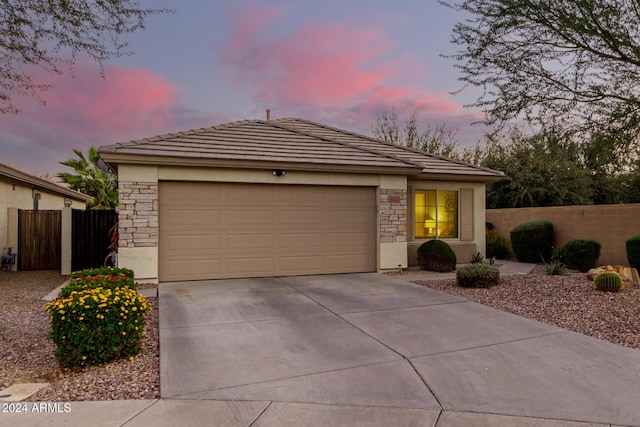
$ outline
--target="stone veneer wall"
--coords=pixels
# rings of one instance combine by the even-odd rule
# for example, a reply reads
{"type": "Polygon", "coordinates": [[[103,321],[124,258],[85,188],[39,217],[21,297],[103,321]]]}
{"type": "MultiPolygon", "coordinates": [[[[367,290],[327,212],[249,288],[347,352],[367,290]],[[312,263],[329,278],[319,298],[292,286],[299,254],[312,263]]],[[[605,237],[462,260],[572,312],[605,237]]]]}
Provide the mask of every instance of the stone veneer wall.
{"type": "Polygon", "coordinates": [[[407,190],[401,190],[381,189],[379,205],[380,211],[380,243],[407,242],[407,190]]]}
{"type": "Polygon", "coordinates": [[[158,244],[158,186],[157,182],[153,183],[143,182],[119,182],[118,186],[119,196],[119,247],[126,247],[130,248],[139,247],[156,247],[158,244]]]}

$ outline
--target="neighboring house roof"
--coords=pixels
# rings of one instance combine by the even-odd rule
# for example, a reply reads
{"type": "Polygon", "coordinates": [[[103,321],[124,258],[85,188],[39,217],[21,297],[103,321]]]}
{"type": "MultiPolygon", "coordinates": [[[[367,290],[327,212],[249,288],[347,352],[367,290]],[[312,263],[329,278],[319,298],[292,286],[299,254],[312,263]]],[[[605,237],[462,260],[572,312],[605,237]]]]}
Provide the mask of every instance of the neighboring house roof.
{"type": "Polygon", "coordinates": [[[6,165],[0,163],[0,179],[4,179],[12,182],[17,183],[58,194],[62,196],[86,202],[93,200],[93,197],[84,194],[70,189],[35,176],[26,173],[6,165]]]}
{"type": "Polygon", "coordinates": [[[115,170],[120,163],[238,167],[275,168],[279,167],[287,169],[390,173],[422,176],[427,174],[432,177],[445,175],[450,179],[489,181],[499,179],[503,176],[501,172],[462,163],[398,146],[365,136],[296,118],[274,120],[248,120],[99,147],[99,152],[103,160],[115,170]]]}

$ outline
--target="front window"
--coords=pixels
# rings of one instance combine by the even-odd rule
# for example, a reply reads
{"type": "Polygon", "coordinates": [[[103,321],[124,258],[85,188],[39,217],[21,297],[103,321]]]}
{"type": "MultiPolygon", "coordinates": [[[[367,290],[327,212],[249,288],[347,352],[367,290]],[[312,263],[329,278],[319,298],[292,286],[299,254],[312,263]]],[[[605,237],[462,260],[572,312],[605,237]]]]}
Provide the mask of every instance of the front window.
{"type": "Polygon", "coordinates": [[[414,214],[415,228],[415,239],[436,238],[458,238],[458,191],[444,190],[415,190],[415,210],[414,214]]]}

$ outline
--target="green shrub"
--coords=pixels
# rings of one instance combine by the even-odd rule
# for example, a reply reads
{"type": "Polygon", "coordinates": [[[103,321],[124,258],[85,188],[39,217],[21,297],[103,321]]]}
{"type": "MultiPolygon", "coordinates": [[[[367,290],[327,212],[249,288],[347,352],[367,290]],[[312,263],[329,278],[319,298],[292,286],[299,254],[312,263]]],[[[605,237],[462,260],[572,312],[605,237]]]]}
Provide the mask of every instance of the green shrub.
{"type": "Polygon", "coordinates": [[[136,291],[136,284],[133,279],[125,274],[116,275],[114,274],[98,274],[94,275],[80,275],[70,279],[69,284],[63,287],[59,293],[59,297],[68,297],[72,292],[96,288],[98,287],[111,289],[127,287],[136,291]]]}
{"type": "Polygon", "coordinates": [[[545,264],[545,270],[547,275],[565,275],[567,272],[567,267],[561,262],[557,261],[553,261],[549,264],[545,264]]]}
{"type": "Polygon", "coordinates": [[[630,267],[634,268],[640,271],[640,235],[635,235],[637,236],[633,236],[626,240],[626,249],[627,257],[630,267]]]}
{"type": "Polygon", "coordinates": [[[150,308],[145,298],[129,287],[107,288],[97,287],[97,288],[74,291],[67,297],[60,297],[46,305],[45,310],[49,315],[51,320],[49,337],[53,340],[56,346],[54,353],[60,364],[65,367],[96,365],[122,358],[132,358],[140,352],[145,323],[144,315],[150,308]]]}
{"type": "Polygon", "coordinates": [[[618,292],[622,287],[622,278],[617,272],[613,271],[604,271],[597,274],[594,278],[594,283],[597,290],[601,291],[614,292],[618,292]]]}
{"type": "Polygon", "coordinates": [[[557,255],[560,261],[564,263],[570,268],[578,269],[582,272],[586,272],[590,269],[596,267],[596,262],[600,256],[601,244],[594,240],[589,240],[575,239],[567,242],[557,251],[557,255]]]}
{"type": "Polygon", "coordinates": [[[457,284],[462,287],[472,288],[487,288],[500,284],[500,276],[499,269],[485,264],[471,264],[462,267],[457,270],[456,273],[457,284]]]}
{"type": "Polygon", "coordinates": [[[422,244],[418,249],[418,263],[421,270],[441,272],[450,272],[455,270],[457,260],[455,254],[449,245],[445,242],[441,240],[431,240],[422,244]]]}
{"type": "Polygon", "coordinates": [[[119,275],[123,274],[132,279],[134,278],[134,273],[132,270],[125,268],[103,267],[98,268],[94,268],[75,271],[71,273],[70,278],[72,280],[79,277],[85,276],[106,275],[110,274],[115,275],[119,275]]]}
{"type": "Polygon", "coordinates": [[[545,262],[551,259],[553,240],[553,226],[551,222],[544,220],[538,220],[523,223],[517,226],[510,232],[511,244],[515,257],[522,262],[526,262],[537,263],[541,261],[545,262]]]}
{"type": "Polygon", "coordinates": [[[491,258],[504,259],[510,258],[511,253],[508,240],[494,229],[487,231],[486,236],[486,254],[487,258],[491,258]]]}
{"type": "Polygon", "coordinates": [[[471,255],[470,262],[474,264],[483,262],[484,258],[484,257],[480,252],[476,251],[471,255]]]}

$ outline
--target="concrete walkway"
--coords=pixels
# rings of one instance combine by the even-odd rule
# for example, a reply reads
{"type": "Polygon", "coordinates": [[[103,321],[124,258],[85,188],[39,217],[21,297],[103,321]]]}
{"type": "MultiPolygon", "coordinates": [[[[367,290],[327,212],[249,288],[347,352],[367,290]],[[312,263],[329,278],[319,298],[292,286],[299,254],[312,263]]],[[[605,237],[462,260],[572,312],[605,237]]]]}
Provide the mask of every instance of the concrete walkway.
{"type": "Polygon", "coordinates": [[[0,424],[25,426],[56,425],[144,426],[203,425],[240,426],[334,425],[463,426],[533,426],[640,425],[640,352],[509,314],[407,282],[415,277],[392,277],[376,274],[340,275],[208,281],[164,284],[160,286],[161,380],[162,399],[146,401],[80,402],[46,408],[26,404],[24,413],[0,413],[0,424]]]}

